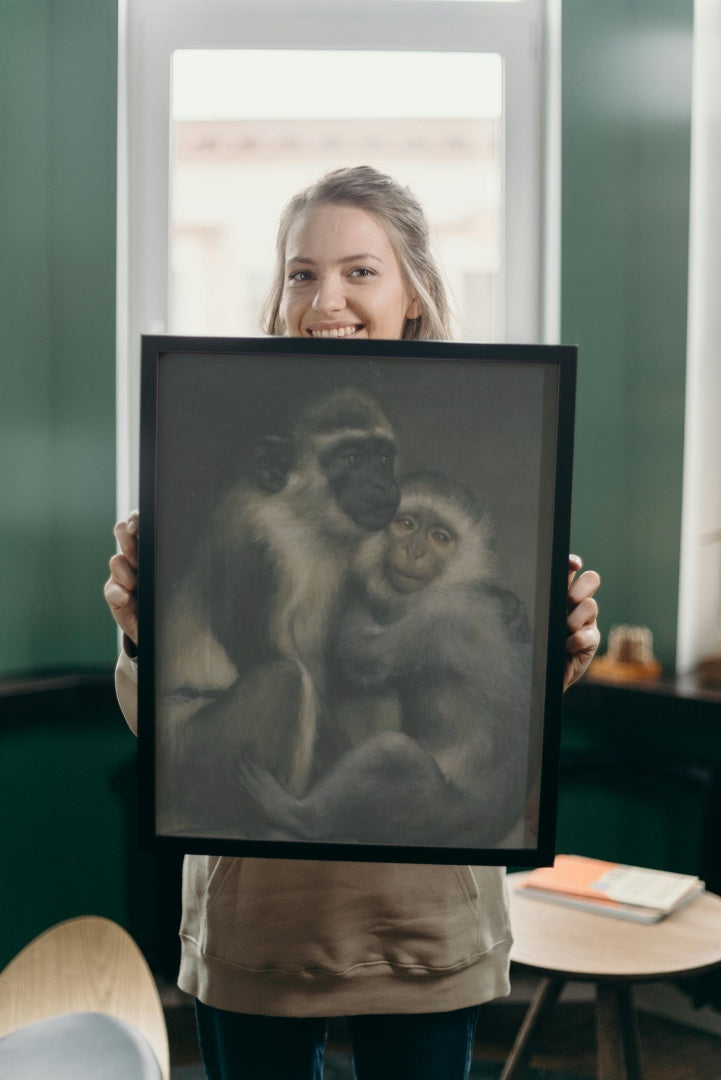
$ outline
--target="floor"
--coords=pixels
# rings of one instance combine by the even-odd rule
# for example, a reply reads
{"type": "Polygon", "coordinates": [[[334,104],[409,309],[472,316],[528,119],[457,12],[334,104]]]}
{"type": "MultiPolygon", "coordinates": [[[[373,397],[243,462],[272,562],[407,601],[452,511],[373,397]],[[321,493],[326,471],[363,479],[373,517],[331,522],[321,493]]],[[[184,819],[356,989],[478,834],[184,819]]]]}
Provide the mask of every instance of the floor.
{"type": "MultiPolygon", "coordinates": [[[[639,1027],[642,1061],[645,1080],[721,1080],[721,1038],[639,1011],[639,1027]]],[[[533,1061],[536,1066],[591,1077],[596,1076],[594,1014],[591,999],[559,1002],[540,1035],[533,1061]]],[[[500,1062],[505,1060],[525,1013],[525,1001],[496,1002],[484,1007],[479,1024],[476,1053],[478,1058],[500,1062]]],[[[199,1061],[192,1007],[185,1003],[176,1003],[166,1008],[172,1065],[183,1065],[199,1061]]],[[[341,1022],[331,1027],[331,1038],[338,1043],[344,1043],[345,1035],[341,1022]]]]}
{"type": "MultiPolygon", "coordinates": [[[[642,1066],[647,1080],[721,1080],[721,1038],[644,1013],[638,1013],[642,1066]]],[[[533,1059],[533,1065],[589,1077],[596,1076],[594,1008],[592,1002],[562,1003],[557,1007],[541,1031],[533,1059]]],[[[487,1006],[477,1041],[479,1057],[497,1061],[505,1060],[525,1013],[525,1005],[513,1004],[487,1006]]]]}

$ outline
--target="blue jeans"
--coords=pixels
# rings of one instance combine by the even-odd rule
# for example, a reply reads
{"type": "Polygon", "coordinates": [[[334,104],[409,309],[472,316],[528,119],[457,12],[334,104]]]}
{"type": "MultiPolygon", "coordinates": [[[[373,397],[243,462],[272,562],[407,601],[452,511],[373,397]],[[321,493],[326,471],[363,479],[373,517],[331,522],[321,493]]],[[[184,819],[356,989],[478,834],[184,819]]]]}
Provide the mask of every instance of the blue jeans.
{"type": "MultiPolygon", "coordinates": [[[[321,1080],[328,1024],[325,1018],[280,1018],[227,1012],[196,1002],[196,1013],[201,1053],[208,1080],[321,1080]]],[[[357,1080],[467,1080],[471,1065],[474,1034],[479,1010],[478,1006],[445,1013],[353,1016],[348,1018],[353,1051],[354,1070],[357,1080]]]]}

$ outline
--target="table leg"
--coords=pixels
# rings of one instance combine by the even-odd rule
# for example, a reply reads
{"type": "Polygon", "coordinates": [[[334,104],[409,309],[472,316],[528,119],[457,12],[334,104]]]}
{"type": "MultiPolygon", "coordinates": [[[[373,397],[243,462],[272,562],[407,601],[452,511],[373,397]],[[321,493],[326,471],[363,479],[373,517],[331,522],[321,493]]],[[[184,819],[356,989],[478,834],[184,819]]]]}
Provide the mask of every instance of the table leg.
{"type": "Polygon", "coordinates": [[[502,1071],[500,1080],[520,1080],[530,1061],[535,1041],[542,1021],[557,1001],[566,979],[555,977],[548,977],[541,980],[535,992],[516,1039],[502,1071]]]}
{"type": "Polygon", "coordinates": [[[596,987],[597,999],[596,1015],[599,1080],[643,1080],[641,1070],[637,1021],[633,1006],[631,985],[627,983],[598,983],[596,987]]]}

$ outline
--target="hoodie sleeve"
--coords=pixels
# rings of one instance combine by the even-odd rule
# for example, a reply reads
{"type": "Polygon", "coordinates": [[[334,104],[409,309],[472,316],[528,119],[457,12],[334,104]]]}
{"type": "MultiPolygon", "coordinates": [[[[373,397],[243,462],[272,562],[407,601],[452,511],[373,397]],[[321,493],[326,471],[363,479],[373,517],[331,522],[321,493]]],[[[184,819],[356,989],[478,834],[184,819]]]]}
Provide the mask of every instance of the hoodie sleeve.
{"type": "Polygon", "coordinates": [[[121,709],[126,720],[133,733],[137,734],[138,710],[137,705],[138,669],[137,661],[124,648],[118,659],[115,672],[115,685],[117,698],[121,709]]]}

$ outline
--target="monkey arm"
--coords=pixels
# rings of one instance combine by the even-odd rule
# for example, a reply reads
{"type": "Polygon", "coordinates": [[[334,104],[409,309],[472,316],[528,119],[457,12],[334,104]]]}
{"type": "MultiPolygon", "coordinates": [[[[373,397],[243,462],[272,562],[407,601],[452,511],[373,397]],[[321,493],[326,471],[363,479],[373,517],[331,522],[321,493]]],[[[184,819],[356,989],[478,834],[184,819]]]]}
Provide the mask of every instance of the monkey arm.
{"type": "Polygon", "coordinates": [[[277,830],[290,837],[302,840],[341,843],[406,844],[421,846],[491,846],[499,842],[522,815],[525,790],[508,792],[508,780],[501,769],[494,792],[481,773],[473,792],[463,791],[445,777],[433,754],[402,732],[385,732],[350,751],[304,797],[296,798],[266,769],[246,757],[234,764],[240,791],[255,804],[270,824],[269,838],[277,838],[277,830]],[[497,798],[506,781],[506,797],[497,798]]]}
{"type": "Polygon", "coordinates": [[[337,664],[344,677],[353,685],[366,690],[381,689],[391,681],[394,665],[384,646],[388,629],[375,620],[368,610],[359,605],[348,610],[342,620],[337,624],[332,644],[332,660],[337,664]]]}
{"type": "Polygon", "coordinates": [[[516,641],[526,643],[531,640],[531,629],[526,606],[514,591],[491,582],[486,582],[479,586],[479,590],[488,597],[498,601],[502,620],[511,638],[516,641]]]}
{"type": "Polygon", "coordinates": [[[431,672],[453,673],[457,668],[467,672],[477,645],[478,603],[477,594],[452,588],[427,593],[417,597],[407,611],[380,617],[366,604],[357,602],[350,606],[336,625],[333,644],[333,658],[345,678],[353,685],[366,690],[381,690],[394,687],[399,681],[431,672]]]}
{"type": "MultiPolygon", "coordinates": [[[[315,726],[308,723],[306,694],[308,687],[302,665],[289,657],[263,665],[241,678],[226,691],[192,695],[168,695],[160,701],[158,760],[167,801],[186,829],[195,834],[224,835],[226,831],[249,836],[263,824],[251,802],[241,793],[233,767],[236,758],[247,754],[278,777],[288,789],[297,793],[307,787],[316,735],[315,726]]],[[[172,830],[178,828],[178,820],[171,823],[172,830]]]]}
{"type": "Polygon", "coordinates": [[[452,802],[457,817],[458,803],[466,801],[446,781],[432,756],[413,739],[399,732],[385,732],[350,751],[303,798],[296,798],[268,771],[249,758],[238,759],[235,766],[240,790],[255,802],[273,826],[298,839],[358,843],[408,843],[422,845],[444,842],[446,826],[437,813],[452,802]]]}

